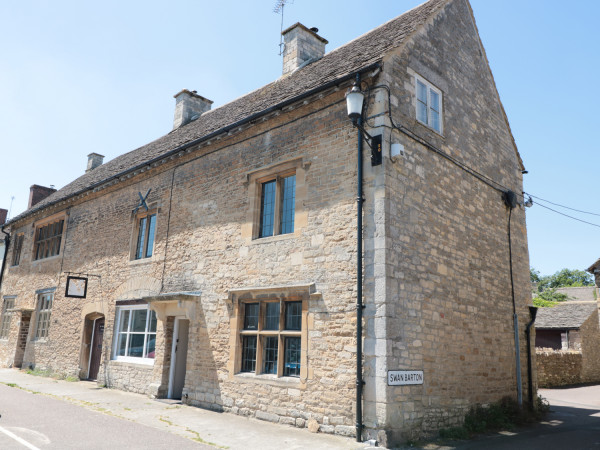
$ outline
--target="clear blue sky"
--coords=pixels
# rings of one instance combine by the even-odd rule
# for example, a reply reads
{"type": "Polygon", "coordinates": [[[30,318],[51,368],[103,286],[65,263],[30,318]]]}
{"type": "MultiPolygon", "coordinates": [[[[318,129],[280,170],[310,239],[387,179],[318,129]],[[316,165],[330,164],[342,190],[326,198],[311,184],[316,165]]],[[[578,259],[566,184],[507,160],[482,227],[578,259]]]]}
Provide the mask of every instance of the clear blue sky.
{"type": "MultiPolygon", "coordinates": [[[[184,88],[196,90],[219,106],[276,79],[282,71],[278,48],[281,16],[272,12],[276,0],[219,2],[202,0],[140,1],[105,0],[101,2],[32,0],[25,2],[0,2],[0,207],[9,208],[13,196],[12,217],[26,209],[30,184],[61,187],[83,173],[90,152],[106,155],[106,161],[158,138],[171,130],[174,105],[173,94],[184,88]]],[[[597,131],[600,126],[598,77],[600,60],[596,32],[600,3],[592,0],[568,2],[553,0],[471,0],[476,20],[515,139],[529,174],[525,176],[525,190],[541,198],[577,209],[600,213],[594,190],[600,159],[597,131]]],[[[565,267],[584,269],[600,257],[600,247],[595,239],[600,229],[561,216],[536,205],[526,211],[531,265],[546,275],[565,267]]],[[[285,9],[284,28],[298,21],[310,27],[317,26],[328,41],[330,51],[422,2],[417,0],[373,0],[369,2],[350,0],[296,0],[285,9]]],[[[600,217],[561,210],[599,225],[600,217]]]]}

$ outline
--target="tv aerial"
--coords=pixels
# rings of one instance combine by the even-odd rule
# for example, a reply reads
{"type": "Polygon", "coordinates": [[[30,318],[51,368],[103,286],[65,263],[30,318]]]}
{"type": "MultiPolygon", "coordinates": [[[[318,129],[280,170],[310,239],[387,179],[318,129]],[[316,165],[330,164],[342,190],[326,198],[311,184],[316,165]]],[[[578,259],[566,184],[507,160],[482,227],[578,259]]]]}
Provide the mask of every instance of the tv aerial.
{"type": "Polygon", "coordinates": [[[279,53],[280,57],[283,53],[284,47],[282,32],[283,32],[283,25],[284,9],[287,4],[293,4],[294,0],[277,0],[275,5],[272,11],[277,14],[281,14],[281,19],[280,42],[279,46],[280,50],[279,53]]]}

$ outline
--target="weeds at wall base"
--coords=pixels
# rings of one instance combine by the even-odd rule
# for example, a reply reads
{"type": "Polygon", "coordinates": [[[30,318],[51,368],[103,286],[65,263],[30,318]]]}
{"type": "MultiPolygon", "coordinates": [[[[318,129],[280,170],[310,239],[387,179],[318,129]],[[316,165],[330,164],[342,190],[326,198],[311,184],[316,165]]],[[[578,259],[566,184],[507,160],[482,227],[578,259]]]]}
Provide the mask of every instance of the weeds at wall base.
{"type": "Polygon", "coordinates": [[[46,370],[34,368],[32,370],[31,368],[26,370],[26,373],[30,375],[51,378],[57,380],[62,380],[72,382],[77,382],[81,380],[79,378],[71,375],[66,375],[55,373],[49,370],[46,370]]]}
{"type": "Polygon", "coordinates": [[[487,405],[476,405],[466,414],[463,426],[442,429],[439,434],[441,439],[446,440],[462,440],[469,439],[478,434],[507,430],[511,430],[517,427],[535,422],[543,418],[550,408],[549,403],[543,397],[538,396],[535,401],[535,406],[532,408],[525,404],[522,409],[513,398],[505,397],[499,402],[487,405]]]}

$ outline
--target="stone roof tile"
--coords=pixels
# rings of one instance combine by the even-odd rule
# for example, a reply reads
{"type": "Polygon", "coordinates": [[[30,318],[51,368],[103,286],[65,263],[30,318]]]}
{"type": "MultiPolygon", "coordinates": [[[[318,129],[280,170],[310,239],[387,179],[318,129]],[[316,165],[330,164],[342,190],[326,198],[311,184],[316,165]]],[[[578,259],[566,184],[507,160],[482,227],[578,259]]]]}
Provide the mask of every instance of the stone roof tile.
{"type": "Polygon", "coordinates": [[[597,302],[565,302],[550,308],[539,308],[536,318],[535,329],[575,329],[580,328],[583,324],[598,307],[597,302]]]}
{"type": "Polygon", "coordinates": [[[400,46],[422,25],[449,0],[430,0],[325,55],[320,59],[263,87],[220,107],[202,114],[199,118],[142,147],[119,156],[74,180],[30,209],[12,219],[11,223],[39,210],[99,185],[123,173],[148,163],[182,146],[194,142],[220,130],[227,130],[228,126],[282,104],[306,93],[316,90],[330,82],[340,80],[382,60],[389,51],[400,46]]]}

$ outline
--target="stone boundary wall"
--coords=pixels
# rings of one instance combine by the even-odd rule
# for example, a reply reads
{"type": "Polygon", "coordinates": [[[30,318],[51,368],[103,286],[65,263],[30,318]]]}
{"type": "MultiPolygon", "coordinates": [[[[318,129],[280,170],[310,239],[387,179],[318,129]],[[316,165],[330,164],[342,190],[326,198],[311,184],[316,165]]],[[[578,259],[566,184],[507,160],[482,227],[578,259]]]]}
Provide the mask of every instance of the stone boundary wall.
{"type": "Polygon", "coordinates": [[[582,382],[583,354],[580,352],[568,350],[536,349],[536,364],[539,387],[544,388],[554,387],[578,384],[582,382]]]}

